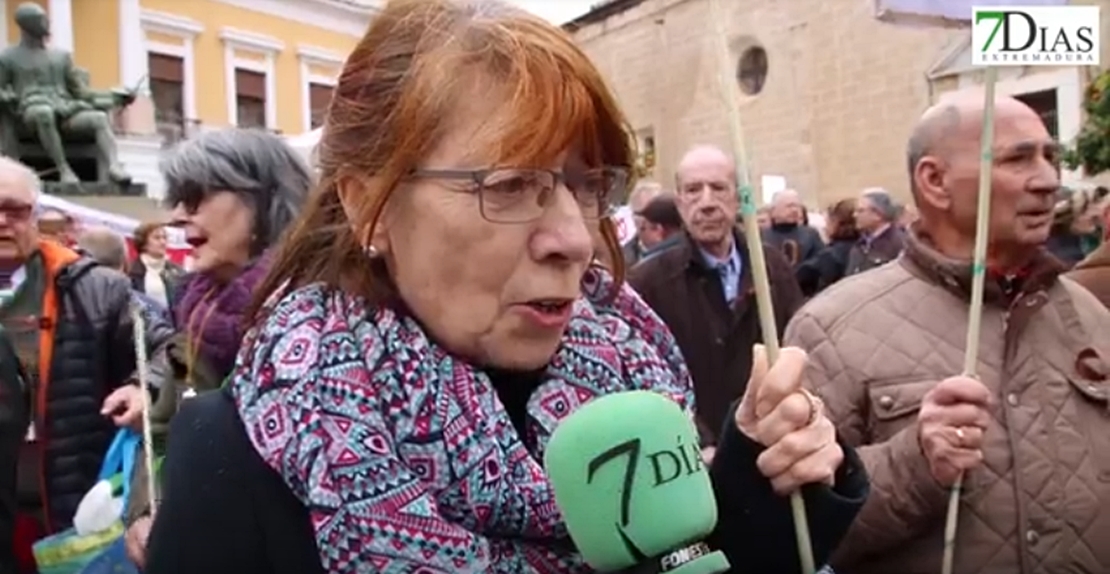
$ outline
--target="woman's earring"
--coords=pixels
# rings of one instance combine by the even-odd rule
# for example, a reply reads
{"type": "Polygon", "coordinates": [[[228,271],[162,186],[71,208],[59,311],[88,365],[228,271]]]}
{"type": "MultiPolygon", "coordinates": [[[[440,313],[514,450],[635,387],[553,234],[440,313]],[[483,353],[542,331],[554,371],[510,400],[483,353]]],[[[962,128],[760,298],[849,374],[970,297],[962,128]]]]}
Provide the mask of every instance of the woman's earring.
{"type": "Polygon", "coordinates": [[[369,244],[363,247],[364,255],[368,258],[373,259],[375,258],[380,254],[377,248],[371,244],[369,244]]]}

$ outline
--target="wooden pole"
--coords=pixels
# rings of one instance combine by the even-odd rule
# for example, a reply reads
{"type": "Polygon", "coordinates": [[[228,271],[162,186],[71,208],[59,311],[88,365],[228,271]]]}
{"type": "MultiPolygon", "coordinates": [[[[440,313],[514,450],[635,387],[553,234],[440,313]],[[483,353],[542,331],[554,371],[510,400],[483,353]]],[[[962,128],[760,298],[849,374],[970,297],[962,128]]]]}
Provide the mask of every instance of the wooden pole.
{"type": "MultiPolygon", "coordinates": [[[[761,234],[757,219],[757,215],[740,115],[737,106],[740,96],[732,70],[719,0],[712,0],[711,15],[714,23],[718,69],[721,95],[728,114],[728,121],[736,167],[736,179],[741,207],[761,330],[769,364],[773,364],[777,359],[780,351],[777,325],[773,305],[761,234]]],[[[799,491],[790,496],[798,552],[803,574],[815,574],[816,570],[804,501],[799,491]]]]}

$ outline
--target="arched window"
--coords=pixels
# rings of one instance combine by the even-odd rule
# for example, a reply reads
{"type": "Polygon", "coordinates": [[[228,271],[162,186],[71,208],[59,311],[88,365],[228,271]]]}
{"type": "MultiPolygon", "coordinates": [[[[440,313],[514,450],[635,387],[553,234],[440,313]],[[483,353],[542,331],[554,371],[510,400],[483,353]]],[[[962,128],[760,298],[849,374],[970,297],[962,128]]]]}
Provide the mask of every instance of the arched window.
{"type": "Polygon", "coordinates": [[[738,63],[737,78],[742,92],[750,96],[758,95],[764,87],[768,73],[768,57],[765,49],[760,46],[751,46],[742,53],[738,63]]]}

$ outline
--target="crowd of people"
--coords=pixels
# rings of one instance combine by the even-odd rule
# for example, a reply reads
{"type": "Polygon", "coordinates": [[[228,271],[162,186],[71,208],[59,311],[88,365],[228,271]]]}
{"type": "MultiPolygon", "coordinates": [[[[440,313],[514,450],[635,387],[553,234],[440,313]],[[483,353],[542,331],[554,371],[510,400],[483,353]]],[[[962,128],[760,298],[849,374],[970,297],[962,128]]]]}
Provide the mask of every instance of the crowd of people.
{"type": "Polygon", "coordinates": [[[64,213],[38,211],[39,180],[33,169],[0,157],[0,542],[0,573],[34,574],[33,541],[68,529],[117,429],[150,424],[161,465],[134,469],[124,523],[127,556],[149,574],[574,573],[593,571],[562,520],[542,461],[551,433],[584,403],[625,390],[650,390],[670,398],[689,415],[715,496],[717,520],[705,547],[723,552],[738,573],[787,574],[801,571],[788,494],[803,496],[816,563],[841,574],[933,574],[939,570],[949,488],[962,481],[954,574],[1110,572],[1110,362],[1110,243],[1100,241],[1110,213],[1105,190],[1063,191],[1056,144],[1035,112],[1014,98],[998,97],[981,345],[974,378],[964,372],[976,213],[983,97],[948,98],[926,111],[907,138],[909,205],[882,188],[868,188],[829,206],[818,228],[795,191],[778,192],[760,213],[761,247],[744,239],[733,156],[709,144],[691,147],[676,164],[674,186],[632,179],[634,156],[622,112],[594,66],[562,30],[497,1],[396,0],[383,7],[345,65],[328,112],[314,172],[279,137],[257,130],[229,129],[201,134],[169,152],[163,163],[169,215],[135,230],[133,258],[123,237],[103,228],[78,229],[64,213]],[[763,251],[781,354],[769,364],[754,279],[757,247],[763,251]],[[609,215],[628,189],[638,233],[622,247],[609,215]],[[151,397],[138,384],[133,308],[143,311],[151,397]],[[186,269],[166,256],[166,227],[180,227],[194,252],[186,269]]]}
{"type": "MultiPolygon", "coordinates": [[[[824,213],[820,224],[812,223],[798,191],[786,190],[775,193],[757,215],[763,241],[781,251],[791,265],[803,294],[808,298],[846,277],[881,266],[896,259],[902,254],[910,227],[918,218],[916,206],[903,204],[883,188],[868,188],[854,197],[835,201],[824,213]]],[[[1062,187],[1057,191],[1052,228],[1045,248],[1069,268],[1083,269],[1110,264],[1110,246],[1099,250],[1110,236],[1110,191],[1101,186],[1078,190],[1062,187]]],[[[677,245],[685,231],[674,193],[655,181],[640,181],[629,195],[637,228],[636,236],[624,247],[624,261],[630,265],[677,245]]],[[[737,226],[743,226],[742,218],[737,217],[737,226]]]]}
{"type": "MultiPolygon", "coordinates": [[[[69,528],[79,501],[96,481],[100,463],[117,427],[139,425],[142,401],[138,393],[131,309],[134,304],[144,313],[152,386],[158,391],[150,416],[161,439],[183,393],[216,389],[232,369],[244,326],[244,313],[266,270],[266,253],[295,218],[311,187],[310,169],[279,137],[260,131],[231,129],[204,134],[175,150],[162,165],[173,210],[165,220],[138,226],[132,239],[136,255],[132,259],[126,240],[108,228],[81,228],[73,218],[53,210],[35,214],[40,184],[34,170],[12,160],[0,157],[0,249],[5,283],[0,361],[5,365],[0,459],[9,465],[0,477],[0,536],[14,543],[0,546],[0,573],[36,572],[30,544],[46,534],[69,528]],[[181,226],[193,250],[188,271],[167,258],[165,227],[181,226]]],[[[145,539],[151,512],[144,487],[146,468],[138,469],[128,515],[129,537],[145,539]]]]}
{"type": "MultiPolygon", "coordinates": [[[[906,146],[913,206],[901,206],[883,189],[867,189],[828,208],[822,231],[811,226],[795,191],[775,194],[759,221],[778,326],[784,344],[808,352],[804,384],[821,398],[843,442],[855,448],[870,476],[868,499],[831,560],[838,573],[933,573],[940,567],[947,491],[967,471],[954,572],[1101,572],[1110,568],[1110,555],[1095,542],[1110,535],[1110,523],[1102,518],[1110,493],[1106,485],[1107,423],[1106,346],[1110,243],[1102,241],[1110,210],[1105,188],[1075,191],[1060,187],[1059,149],[1033,111],[1015,99],[998,98],[997,163],[994,167],[986,296],[977,378],[958,376],[963,370],[976,214],[978,143],[982,98],[947,101],[927,111],[906,146]]],[[[659,236],[642,235],[639,263],[631,269],[630,282],[675,335],[691,374],[708,458],[713,457],[713,427],[720,424],[731,398],[741,395],[756,358],[750,349],[762,340],[744,235],[727,220],[738,209],[732,159],[719,149],[692,149],[678,165],[674,193],[649,183],[634,190],[641,205],[665,203],[680,213],[683,226],[674,230],[677,243],[659,251],[659,236]]],[[[645,230],[655,216],[639,211],[645,230]]]]}

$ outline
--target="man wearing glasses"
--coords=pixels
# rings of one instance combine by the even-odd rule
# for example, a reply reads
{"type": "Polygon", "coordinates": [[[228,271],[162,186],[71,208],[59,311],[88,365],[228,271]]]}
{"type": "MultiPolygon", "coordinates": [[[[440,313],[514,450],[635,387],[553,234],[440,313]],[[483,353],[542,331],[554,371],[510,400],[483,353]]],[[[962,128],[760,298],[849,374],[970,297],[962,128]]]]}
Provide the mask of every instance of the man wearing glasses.
{"type": "Polygon", "coordinates": [[[895,259],[902,253],[904,245],[904,231],[897,221],[900,215],[900,207],[884,189],[872,188],[864,191],[857,202],[854,214],[856,226],[860,233],[860,239],[850,252],[845,276],[857,274],[883,265],[895,259]]]}
{"type": "MultiPolygon", "coordinates": [[[[18,456],[0,458],[0,488],[7,487],[0,500],[15,500],[21,531],[14,536],[23,542],[69,527],[79,501],[95,483],[102,458],[118,427],[138,423],[143,403],[139,388],[133,384],[135,365],[129,282],[123,274],[100,266],[58,242],[41,238],[33,217],[41,183],[34,171],[12,159],[0,156],[0,324],[6,344],[0,346],[0,364],[17,364],[23,373],[23,381],[4,380],[2,401],[8,405],[22,403],[26,408],[13,410],[0,427],[0,443],[7,444],[12,432],[18,433],[18,456]],[[35,533],[21,532],[34,527],[35,533]]],[[[17,520],[6,503],[0,507],[0,534],[12,531],[17,520]]],[[[169,332],[148,333],[149,344],[160,345],[169,332]]],[[[16,571],[4,563],[0,553],[0,572],[16,571]]]]}

